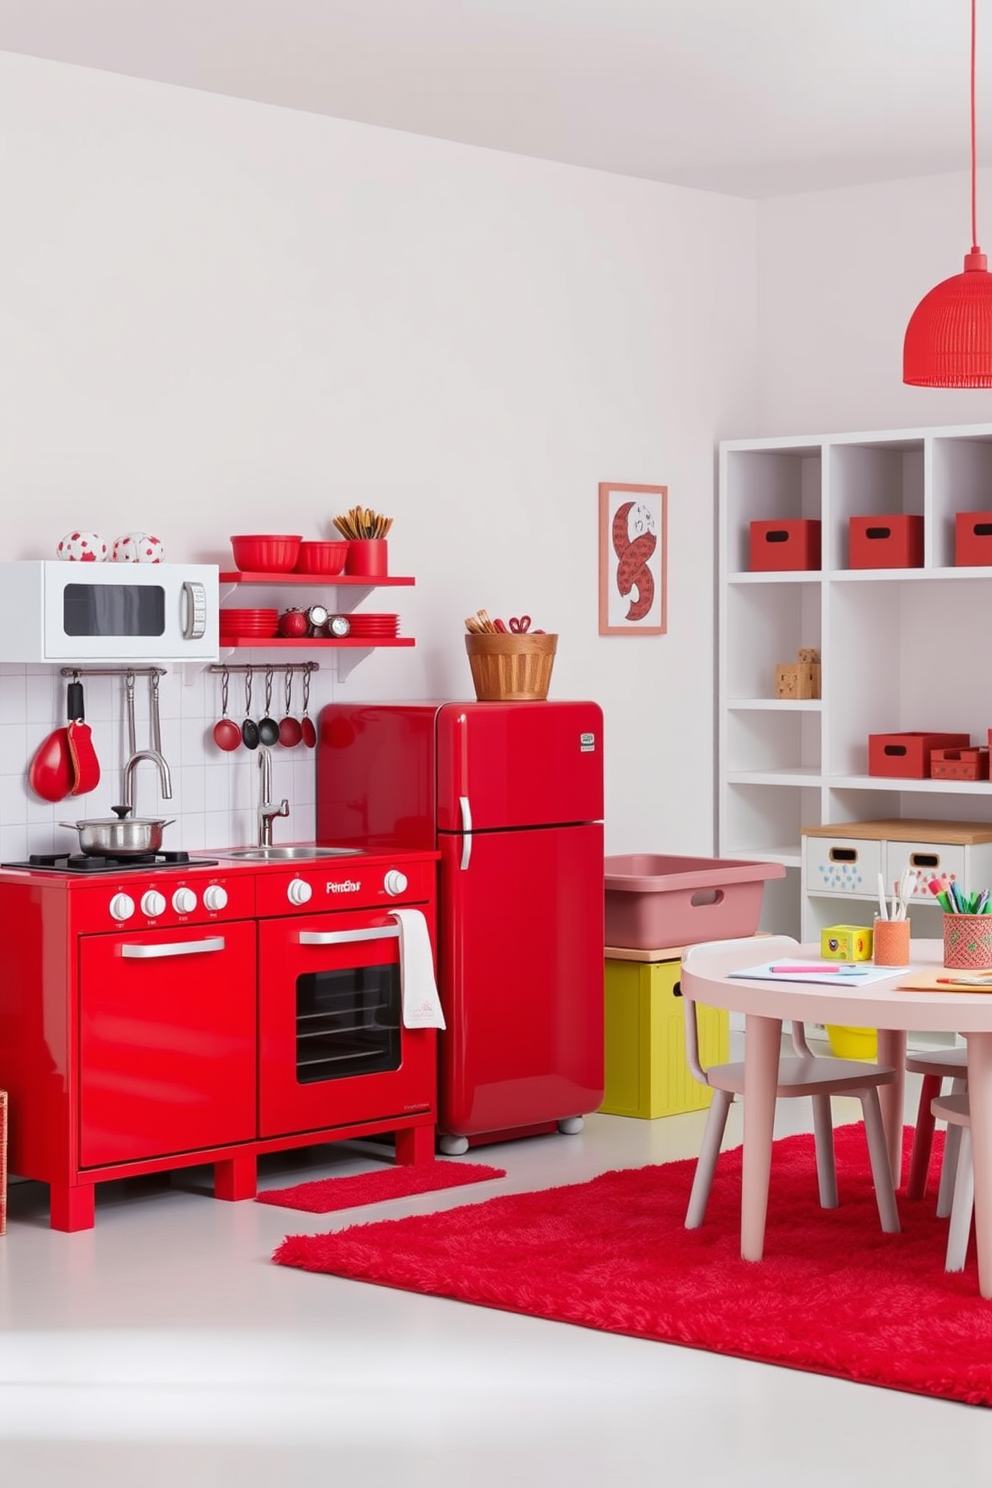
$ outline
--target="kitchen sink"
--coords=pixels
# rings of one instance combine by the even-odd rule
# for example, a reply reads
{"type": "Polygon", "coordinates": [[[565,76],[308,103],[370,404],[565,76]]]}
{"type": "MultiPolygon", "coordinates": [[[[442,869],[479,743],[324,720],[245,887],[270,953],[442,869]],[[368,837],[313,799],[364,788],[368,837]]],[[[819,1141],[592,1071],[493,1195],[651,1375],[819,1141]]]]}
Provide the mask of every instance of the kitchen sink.
{"type": "Polygon", "coordinates": [[[302,845],[280,846],[254,847],[230,850],[220,855],[227,859],[258,861],[277,861],[312,860],[349,855],[361,855],[362,849],[342,847],[313,847],[302,845]]]}

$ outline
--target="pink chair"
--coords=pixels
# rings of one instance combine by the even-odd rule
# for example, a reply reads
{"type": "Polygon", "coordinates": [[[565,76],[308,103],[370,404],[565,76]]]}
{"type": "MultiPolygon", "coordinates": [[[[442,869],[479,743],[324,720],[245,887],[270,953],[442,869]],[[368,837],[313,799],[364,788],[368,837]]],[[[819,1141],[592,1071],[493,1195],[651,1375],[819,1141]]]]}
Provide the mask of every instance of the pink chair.
{"type": "MultiPolygon", "coordinates": [[[[851,1095],[861,1102],[878,1209],[883,1232],[899,1233],[900,1227],[877,1089],[896,1080],[893,1068],[868,1062],[814,1056],[808,1046],[803,1023],[791,1023],[793,1055],[780,1058],[777,1097],[811,1096],[820,1204],[824,1208],[838,1207],[838,1199],[830,1096],[838,1094],[851,1095]]],[[[684,1225],[688,1230],[702,1225],[731,1104],[744,1090],[744,1062],[715,1065],[704,1070],[701,1066],[695,1004],[683,989],[686,1056],[693,1077],[714,1091],[684,1225]]],[[[713,942],[686,948],[682,964],[688,966],[695,954],[738,945],[753,948],[756,963],[797,955],[799,943],[787,936],[751,940],[713,942]]]]}
{"type": "Polygon", "coordinates": [[[941,1183],[941,1192],[945,1186],[943,1181],[944,1173],[951,1171],[952,1179],[948,1186],[952,1191],[949,1209],[942,1209],[938,1198],[938,1215],[943,1216],[950,1212],[950,1222],[945,1260],[945,1270],[949,1272],[963,1271],[965,1264],[974,1208],[974,1179],[971,1155],[971,1128],[968,1092],[958,1092],[935,1098],[931,1103],[932,1116],[948,1122],[948,1133],[955,1132],[959,1138],[957,1157],[953,1169],[948,1162],[946,1148],[941,1183]]]}
{"type": "MultiPolygon", "coordinates": [[[[917,1115],[907,1188],[907,1199],[919,1200],[925,1197],[935,1123],[933,1105],[935,1100],[942,1095],[944,1079],[951,1079],[951,1095],[963,1094],[967,1088],[967,1051],[964,1047],[906,1056],[905,1069],[923,1076],[921,1092],[917,1115]]],[[[938,1193],[937,1213],[944,1216],[950,1212],[961,1130],[960,1124],[950,1123],[947,1129],[938,1193]]]]}

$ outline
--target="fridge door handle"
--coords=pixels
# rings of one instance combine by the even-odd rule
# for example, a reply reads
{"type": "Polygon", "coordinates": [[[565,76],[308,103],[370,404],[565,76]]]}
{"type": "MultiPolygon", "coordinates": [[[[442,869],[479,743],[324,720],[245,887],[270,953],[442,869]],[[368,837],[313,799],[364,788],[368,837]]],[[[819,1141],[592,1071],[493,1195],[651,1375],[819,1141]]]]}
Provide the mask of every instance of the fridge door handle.
{"type": "Polygon", "coordinates": [[[467,870],[471,858],[472,840],[472,820],[470,802],[468,796],[462,795],[459,799],[461,818],[462,844],[462,852],[460,866],[461,871],[467,870]]]}

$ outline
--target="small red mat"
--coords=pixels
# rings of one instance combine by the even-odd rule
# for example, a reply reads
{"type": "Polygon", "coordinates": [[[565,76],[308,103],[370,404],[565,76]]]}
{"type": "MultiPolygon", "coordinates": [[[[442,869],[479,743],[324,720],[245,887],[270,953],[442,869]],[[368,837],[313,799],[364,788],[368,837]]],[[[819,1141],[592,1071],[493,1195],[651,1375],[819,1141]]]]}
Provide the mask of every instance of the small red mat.
{"type": "Polygon", "coordinates": [[[504,1170],[486,1165],[446,1161],[420,1165],[397,1165],[365,1174],[312,1181],[287,1188],[261,1192],[256,1196],[258,1202],[316,1213],[326,1213],[384,1201],[390,1199],[450,1188],[507,1176],[504,1170]]]}
{"type": "Polygon", "coordinates": [[[430,1214],[351,1226],[335,1233],[286,1237],[272,1258],[281,1264],[532,1315],[975,1404],[992,1405],[992,1303],[979,1297],[973,1250],[963,1274],[943,1272],[948,1222],[935,1217],[935,1173],[925,1200],[911,1203],[900,1193],[901,1235],[882,1234],[871,1185],[863,1127],[859,1123],[836,1130],[839,1209],[819,1209],[812,1136],[787,1137],[774,1145],[765,1260],[755,1265],[739,1259],[741,1148],[721,1154],[704,1227],[688,1232],[683,1224],[695,1160],[606,1173],[586,1183],[494,1198],[430,1214]]]}

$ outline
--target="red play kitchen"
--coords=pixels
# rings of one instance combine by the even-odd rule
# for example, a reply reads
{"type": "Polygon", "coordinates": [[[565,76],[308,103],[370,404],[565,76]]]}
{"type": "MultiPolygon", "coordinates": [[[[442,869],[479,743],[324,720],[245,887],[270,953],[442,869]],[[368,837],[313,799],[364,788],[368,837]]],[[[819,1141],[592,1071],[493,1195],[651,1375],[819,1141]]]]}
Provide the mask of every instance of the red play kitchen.
{"type": "MultiPolygon", "coordinates": [[[[75,802],[62,826],[77,833],[75,848],[0,862],[0,1088],[8,1092],[10,1170],[49,1185],[51,1225],[68,1232],[93,1226],[97,1183],[192,1165],[212,1164],[217,1197],[254,1197],[260,1154],[349,1138],[392,1138],[399,1163],[420,1163],[506,1137],[577,1129],[603,1099],[603,766],[601,710],[589,702],[526,700],[324,708],[318,737],[306,712],[311,660],[280,667],[304,673],[303,726],[288,739],[269,716],[237,724],[227,718],[228,671],[251,675],[252,666],[223,665],[223,718],[210,732],[225,761],[257,760],[257,843],[194,855],[169,847],[170,818],[136,816],[133,791],[138,762],[156,766],[163,801],[173,795],[157,707],[161,663],[216,656],[216,646],[354,646],[307,620],[308,636],[276,636],[267,619],[242,637],[218,611],[217,583],[312,583],[296,554],[254,541],[250,560],[271,569],[225,575],[168,564],[65,562],[8,564],[10,583],[34,594],[23,660],[70,661],[67,718],[36,751],[26,780],[36,797],[75,802]],[[86,816],[78,803],[101,778],[78,679],[95,674],[85,660],[124,680],[123,803],[112,817],[86,816]],[[302,742],[316,773],[316,843],[274,844],[273,825],[292,808],[273,799],[271,748],[302,742]],[[150,746],[136,747],[134,675],[149,678],[150,746]]],[[[363,512],[358,547],[384,542],[375,514],[363,512]]],[[[358,638],[357,644],[397,644],[394,628],[358,638]]],[[[365,567],[339,580],[369,584],[365,567]]],[[[376,583],[406,583],[379,571],[376,583]]],[[[268,666],[264,713],[272,707],[268,666]]]]}
{"type": "Polygon", "coordinates": [[[50,1184],[52,1227],[70,1231],[92,1226],[97,1182],[200,1163],[214,1164],[216,1197],[235,1200],[254,1196],[258,1154],[325,1141],[394,1132],[398,1162],[432,1160],[436,1119],[435,1030],[404,1024],[400,967],[401,920],[393,911],[416,911],[434,939],[435,855],[427,853],[321,857],[311,848],[298,861],[190,860],[184,852],[157,854],[153,864],[63,856],[0,872],[0,1084],[9,1094],[11,1171],[50,1184]]]}
{"type": "Polygon", "coordinates": [[[35,857],[0,869],[0,1087],[9,1091],[11,1169],[50,1186],[52,1227],[69,1231],[92,1226],[97,1182],[210,1162],[220,1199],[253,1197],[258,1154],[326,1141],[393,1134],[398,1162],[432,1162],[438,1134],[446,1153],[507,1136],[578,1128],[603,1097],[602,939],[603,935],[602,725],[595,703],[553,703],[326,707],[317,754],[320,846],[244,848],[207,859],[169,851],[126,857],[77,853],[35,857]],[[404,1000],[415,980],[410,934],[421,924],[428,967],[436,944],[444,1027],[438,1096],[436,1028],[409,1026],[404,1000]]]}

